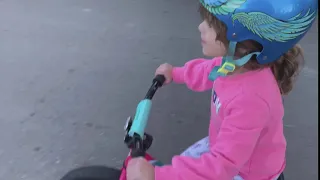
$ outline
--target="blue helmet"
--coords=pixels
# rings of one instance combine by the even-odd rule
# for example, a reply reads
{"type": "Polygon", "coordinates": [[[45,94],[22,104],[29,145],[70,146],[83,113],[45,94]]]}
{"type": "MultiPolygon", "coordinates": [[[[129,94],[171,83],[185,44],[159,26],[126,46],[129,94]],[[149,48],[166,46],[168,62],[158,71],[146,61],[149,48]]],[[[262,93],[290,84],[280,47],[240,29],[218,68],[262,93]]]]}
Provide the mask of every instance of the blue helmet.
{"type": "MultiPolygon", "coordinates": [[[[318,0],[200,0],[201,4],[210,12],[227,26],[227,38],[233,47],[238,42],[249,40],[254,40],[260,43],[263,47],[262,52],[252,53],[257,55],[257,59],[258,63],[263,64],[269,63],[277,60],[282,55],[295,45],[305,35],[312,25],[313,21],[316,19],[318,6],[318,0]]],[[[242,64],[246,63],[247,59],[242,64]]]]}

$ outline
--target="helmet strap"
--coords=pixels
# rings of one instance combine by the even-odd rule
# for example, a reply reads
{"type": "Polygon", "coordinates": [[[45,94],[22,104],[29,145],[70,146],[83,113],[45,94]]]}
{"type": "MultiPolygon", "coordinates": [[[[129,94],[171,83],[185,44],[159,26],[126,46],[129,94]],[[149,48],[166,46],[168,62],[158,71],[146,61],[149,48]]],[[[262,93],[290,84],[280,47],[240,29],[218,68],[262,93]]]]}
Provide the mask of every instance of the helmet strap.
{"type": "Polygon", "coordinates": [[[223,76],[227,76],[228,73],[233,72],[236,68],[236,66],[240,67],[244,65],[250,60],[253,55],[258,55],[261,53],[259,52],[254,52],[247,55],[239,59],[235,60],[234,61],[234,56],[237,43],[238,42],[231,41],[228,48],[227,55],[222,58],[222,61],[220,66],[215,66],[211,71],[209,75],[209,79],[212,81],[216,80],[219,77],[223,76]]]}

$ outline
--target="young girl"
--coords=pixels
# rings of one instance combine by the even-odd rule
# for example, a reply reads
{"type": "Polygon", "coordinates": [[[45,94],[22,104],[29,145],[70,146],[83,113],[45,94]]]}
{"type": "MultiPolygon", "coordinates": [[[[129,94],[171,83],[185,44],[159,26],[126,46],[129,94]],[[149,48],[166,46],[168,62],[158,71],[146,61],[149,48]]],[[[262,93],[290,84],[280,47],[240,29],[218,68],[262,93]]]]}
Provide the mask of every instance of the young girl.
{"type": "Polygon", "coordinates": [[[285,164],[286,141],[283,132],[283,122],[284,110],[281,96],[288,94],[292,89],[294,79],[301,68],[302,50],[296,44],[306,33],[311,26],[316,16],[317,7],[317,0],[200,0],[200,13],[204,20],[199,26],[204,55],[214,57],[210,60],[200,59],[191,60],[182,67],[174,67],[168,64],[163,64],[156,70],[156,74],[164,74],[167,82],[184,83],[192,90],[201,92],[213,89],[212,96],[211,119],[209,129],[209,136],[198,142],[180,155],[173,158],[172,164],[160,167],[154,167],[142,158],[138,158],[131,160],[127,168],[127,180],[134,180],[268,180],[276,180],[284,170],[285,164]]]}

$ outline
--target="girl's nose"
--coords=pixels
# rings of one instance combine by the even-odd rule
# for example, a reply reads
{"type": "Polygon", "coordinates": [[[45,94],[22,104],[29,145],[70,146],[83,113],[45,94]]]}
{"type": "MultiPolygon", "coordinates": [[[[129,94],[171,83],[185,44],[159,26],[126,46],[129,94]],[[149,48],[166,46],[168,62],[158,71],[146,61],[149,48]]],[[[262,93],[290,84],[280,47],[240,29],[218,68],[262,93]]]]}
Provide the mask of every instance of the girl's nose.
{"type": "Polygon", "coordinates": [[[201,24],[203,23],[200,23],[198,27],[199,32],[201,32],[201,24]]]}
{"type": "Polygon", "coordinates": [[[200,32],[203,32],[203,27],[205,22],[203,20],[203,22],[199,24],[198,29],[200,32]]]}

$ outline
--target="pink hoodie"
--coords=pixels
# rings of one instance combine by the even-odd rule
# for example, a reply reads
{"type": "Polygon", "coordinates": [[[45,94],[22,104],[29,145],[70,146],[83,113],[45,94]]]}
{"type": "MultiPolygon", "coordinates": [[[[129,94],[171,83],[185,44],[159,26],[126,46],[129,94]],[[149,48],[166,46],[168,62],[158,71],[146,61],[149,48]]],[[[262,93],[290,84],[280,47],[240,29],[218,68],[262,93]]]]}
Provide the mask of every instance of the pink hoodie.
{"type": "Polygon", "coordinates": [[[180,156],[173,156],[172,165],[169,165],[155,168],[155,180],[232,180],[234,176],[239,175],[246,180],[271,180],[277,177],[285,168],[285,161],[286,141],[283,132],[283,119],[284,112],[281,95],[276,81],[269,67],[259,71],[252,71],[237,75],[224,77],[220,77],[213,82],[208,79],[209,74],[213,67],[221,64],[221,58],[216,58],[212,60],[196,59],[186,63],[184,67],[178,67],[173,69],[173,81],[177,83],[184,83],[189,88],[194,91],[205,91],[213,89],[211,111],[211,119],[209,128],[210,152],[203,154],[200,158],[196,158],[180,156]]]}

